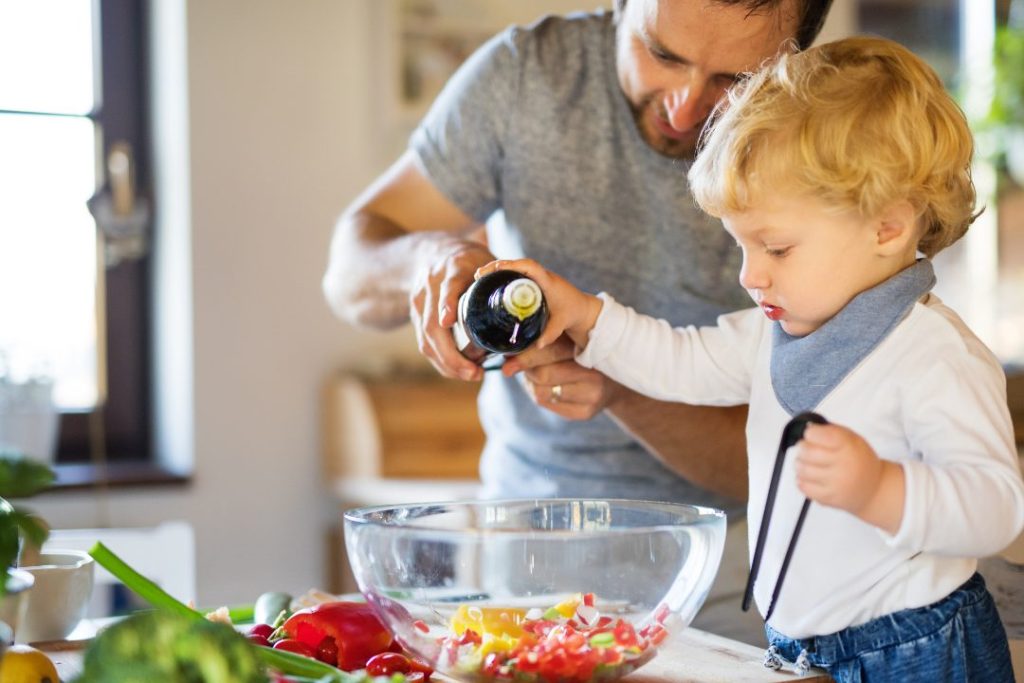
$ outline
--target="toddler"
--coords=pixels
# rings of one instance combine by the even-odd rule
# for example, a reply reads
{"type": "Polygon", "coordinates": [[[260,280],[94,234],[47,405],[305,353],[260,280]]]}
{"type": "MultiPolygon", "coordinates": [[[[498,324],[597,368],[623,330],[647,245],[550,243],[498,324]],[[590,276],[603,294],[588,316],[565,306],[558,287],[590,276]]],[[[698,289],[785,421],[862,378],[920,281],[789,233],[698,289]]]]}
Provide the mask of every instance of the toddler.
{"type": "Polygon", "coordinates": [[[610,294],[587,295],[531,260],[497,261],[479,271],[513,268],[536,280],[547,297],[551,318],[537,344],[545,347],[566,332],[579,348],[577,360],[637,391],[664,400],[713,405],[749,404],[748,422],[750,546],[761,521],[780,435],[790,417],[808,410],[822,414],[831,424],[810,424],[782,473],[754,597],[764,615],[804,496],[813,500],[776,606],[766,626],[770,657],[826,668],[837,681],[1012,681],[1006,634],[976,566],[976,558],[1001,551],[1024,527],[1024,491],[1005,394],[1005,377],[997,359],[931,291],[935,281],[930,258],[962,236],[974,218],[975,191],[969,174],[973,143],[964,117],[933,71],[905,48],[884,39],[849,38],[779,58],[735,87],[709,129],[688,177],[699,206],[720,219],[743,253],[740,281],[757,307],[722,316],[715,327],[674,328],[618,304],[610,294]]]}

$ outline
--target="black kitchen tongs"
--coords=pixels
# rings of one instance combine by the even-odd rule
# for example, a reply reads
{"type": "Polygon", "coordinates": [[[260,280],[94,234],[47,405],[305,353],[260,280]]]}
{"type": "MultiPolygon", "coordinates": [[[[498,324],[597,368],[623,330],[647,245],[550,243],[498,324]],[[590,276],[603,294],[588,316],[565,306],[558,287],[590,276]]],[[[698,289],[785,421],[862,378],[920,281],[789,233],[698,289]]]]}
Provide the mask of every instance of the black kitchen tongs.
{"type": "MultiPolygon", "coordinates": [[[[766,540],[777,491],[787,451],[802,439],[808,423],[827,424],[827,420],[815,412],[803,412],[793,417],[784,428],[777,455],[760,526],[751,568],[742,603],[743,612],[749,610],[766,540]]],[[[811,501],[805,498],[782,563],[765,618],[766,623],[771,617],[811,501]]]]}

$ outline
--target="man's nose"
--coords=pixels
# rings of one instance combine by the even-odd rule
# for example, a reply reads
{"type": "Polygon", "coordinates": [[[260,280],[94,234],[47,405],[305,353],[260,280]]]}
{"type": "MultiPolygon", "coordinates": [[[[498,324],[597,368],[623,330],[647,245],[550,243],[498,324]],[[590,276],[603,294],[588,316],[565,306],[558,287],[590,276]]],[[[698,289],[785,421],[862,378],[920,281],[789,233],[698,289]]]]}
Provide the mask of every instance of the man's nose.
{"type": "Polygon", "coordinates": [[[667,120],[673,129],[681,132],[690,130],[702,123],[710,111],[710,107],[704,103],[704,87],[696,78],[683,85],[668,92],[665,98],[665,105],[667,120]]]}

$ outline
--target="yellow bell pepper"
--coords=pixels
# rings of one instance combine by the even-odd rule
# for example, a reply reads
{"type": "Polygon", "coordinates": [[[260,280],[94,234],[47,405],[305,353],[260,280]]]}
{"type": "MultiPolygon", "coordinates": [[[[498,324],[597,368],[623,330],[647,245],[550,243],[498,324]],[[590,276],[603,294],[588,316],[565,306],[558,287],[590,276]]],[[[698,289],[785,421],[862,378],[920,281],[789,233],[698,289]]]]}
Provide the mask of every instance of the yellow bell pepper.
{"type": "Polygon", "coordinates": [[[489,634],[496,637],[508,636],[513,642],[523,635],[521,625],[525,618],[525,610],[516,608],[494,607],[481,607],[473,605],[461,605],[451,619],[450,628],[456,634],[461,635],[469,628],[482,637],[489,634]]]}

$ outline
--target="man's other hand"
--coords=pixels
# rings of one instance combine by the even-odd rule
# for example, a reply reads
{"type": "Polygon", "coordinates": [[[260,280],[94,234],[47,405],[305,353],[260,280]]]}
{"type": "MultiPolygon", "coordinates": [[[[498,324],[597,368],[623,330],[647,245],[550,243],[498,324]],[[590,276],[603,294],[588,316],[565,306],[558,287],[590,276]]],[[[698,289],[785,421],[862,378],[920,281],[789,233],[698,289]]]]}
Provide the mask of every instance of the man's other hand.
{"type": "Polygon", "coordinates": [[[444,257],[434,262],[420,273],[410,293],[410,318],[415,331],[419,350],[442,376],[476,382],[482,378],[482,369],[459,352],[454,341],[451,329],[457,319],[457,305],[459,297],[473,283],[475,270],[494,258],[486,247],[477,242],[467,240],[444,257]]]}
{"type": "Polygon", "coordinates": [[[613,399],[619,386],[600,372],[580,366],[575,360],[576,347],[568,337],[563,335],[555,342],[542,349],[528,348],[520,354],[507,358],[502,369],[504,375],[510,377],[519,372],[523,373],[527,390],[536,404],[570,420],[589,420],[604,409],[613,399]]]}

